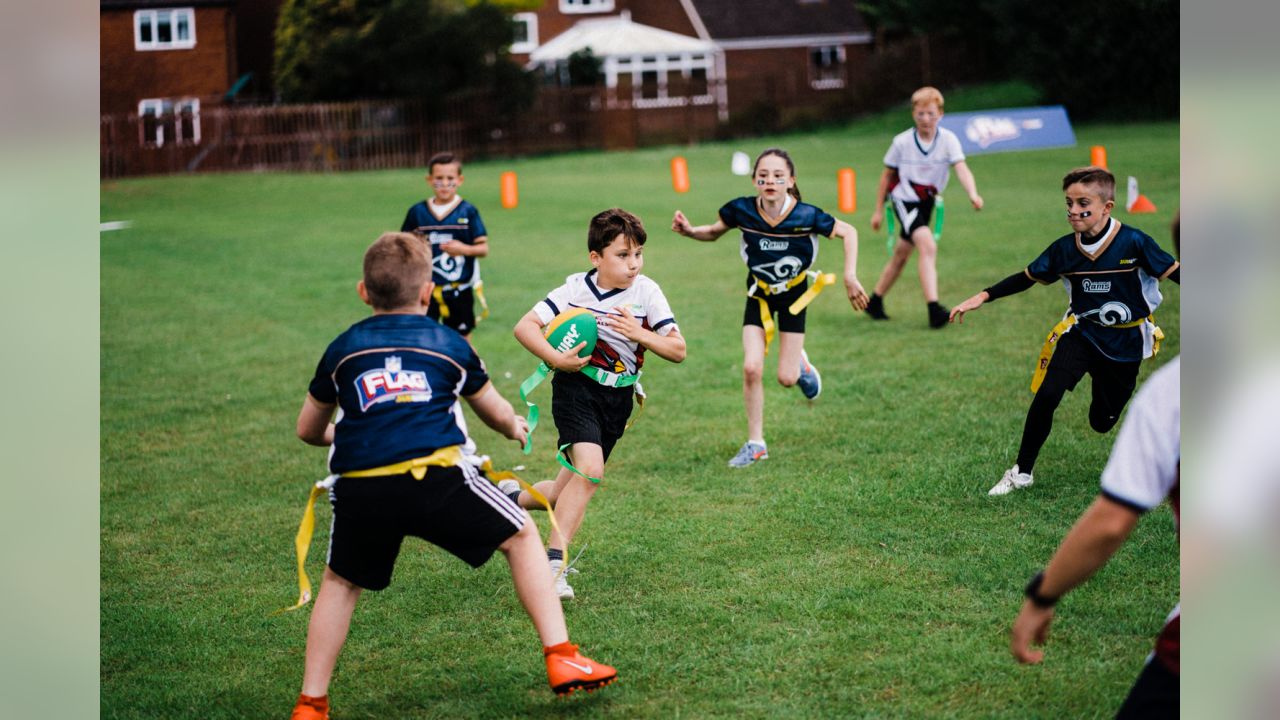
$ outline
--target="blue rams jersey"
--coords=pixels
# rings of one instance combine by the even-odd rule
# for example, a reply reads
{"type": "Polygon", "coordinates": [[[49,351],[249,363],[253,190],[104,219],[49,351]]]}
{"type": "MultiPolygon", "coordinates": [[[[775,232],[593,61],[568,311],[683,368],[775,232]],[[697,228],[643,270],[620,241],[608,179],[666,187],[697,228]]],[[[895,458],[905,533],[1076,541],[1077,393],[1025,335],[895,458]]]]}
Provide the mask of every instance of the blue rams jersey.
{"type": "Polygon", "coordinates": [[[758,197],[740,197],[725,204],[719,211],[719,217],[729,228],[738,227],[742,233],[740,252],[752,275],[767,285],[777,285],[793,280],[816,262],[818,250],[817,235],[830,236],[835,227],[835,218],[816,207],[793,199],[787,195],[781,217],[771,221],[761,212],[758,197]]]}
{"type": "Polygon", "coordinates": [[[428,455],[441,448],[466,442],[459,397],[475,394],[490,380],[483,364],[469,344],[458,333],[425,316],[406,314],[373,315],[351,326],[330,344],[318,365],[308,391],[318,402],[339,406],[329,464],[332,474],[369,469],[428,455]]]}
{"type": "Polygon", "coordinates": [[[1153,239],[1138,229],[1124,226],[1112,217],[1100,243],[1093,251],[1086,249],[1079,234],[1069,234],[1054,241],[1025,271],[1031,279],[1046,284],[1061,279],[1067,291],[1071,310],[1078,319],[1076,328],[1105,355],[1115,360],[1136,361],[1150,355],[1150,323],[1127,328],[1113,327],[1142,320],[1158,307],[1162,299],[1157,281],[1165,278],[1179,266],[1179,262],[1158,246],[1153,239]]]}
{"type": "Polygon", "coordinates": [[[477,209],[468,202],[459,198],[457,203],[444,216],[437,216],[427,200],[410,207],[402,226],[402,232],[412,232],[431,242],[433,255],[433,283],[443,287],[453,286],[459,288],[472,287],[478,279],[478,263],[476,258],[468,256],[452,257],[439,249],[442,244],[455,240],[468,244],[475,244],[476,238],[487,236],[487,232],[477,209]]]}

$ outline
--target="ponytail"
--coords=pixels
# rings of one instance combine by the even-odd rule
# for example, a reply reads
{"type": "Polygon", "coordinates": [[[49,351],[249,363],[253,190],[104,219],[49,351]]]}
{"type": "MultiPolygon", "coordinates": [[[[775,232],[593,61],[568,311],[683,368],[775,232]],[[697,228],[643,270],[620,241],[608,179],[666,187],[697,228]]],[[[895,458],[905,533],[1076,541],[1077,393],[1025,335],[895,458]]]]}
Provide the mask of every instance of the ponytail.
{"type": "Polygon", "coordinates": [[[797,202],[801,202],[801,194],[798,187],[798,183],[794,183],[788,190],[788,194],[792,196],[797,202]]]}

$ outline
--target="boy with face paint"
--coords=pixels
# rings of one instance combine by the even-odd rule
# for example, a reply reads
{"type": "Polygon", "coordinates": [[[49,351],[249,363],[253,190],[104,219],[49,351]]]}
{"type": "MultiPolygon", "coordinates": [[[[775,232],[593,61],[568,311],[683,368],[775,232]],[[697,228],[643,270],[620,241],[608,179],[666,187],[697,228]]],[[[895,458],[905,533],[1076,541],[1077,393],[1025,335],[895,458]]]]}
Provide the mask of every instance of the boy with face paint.
{"type": "Polygon", "coordinates": [[[1051,430],[1053,415],[1065,392],[1073,390],[1086,373],[1092,377],[1092,400],[1088,417],[1093,430],[1103,434],[1113,427],[1134,390],[1141,361],[1157,352],[1159,335],[1151,315],[1162,300],[1157,281],[1167,278],[1179,283],[1179,263],[1144,232],[1121,224],[1110,215],[1114,204],[1115,176],[1101,167],[1086,167],[1073,170],[1062,179],[1068,220],[1073,232],[1056,240],[1022,272],[1016,273],[962,302],[951,311],[949,320],[963,322],[963,315],[992,300],[1026,290],[1036,283],[1049,284],[1060,279],[1068,294],[1069,308],[1063,320],[1053,329],[1042,350],[1032,389],[1036,394],[1027,415],[1017,461],[988,493],[996,497],[1032,485],[1034,463],[1051,430]]]}

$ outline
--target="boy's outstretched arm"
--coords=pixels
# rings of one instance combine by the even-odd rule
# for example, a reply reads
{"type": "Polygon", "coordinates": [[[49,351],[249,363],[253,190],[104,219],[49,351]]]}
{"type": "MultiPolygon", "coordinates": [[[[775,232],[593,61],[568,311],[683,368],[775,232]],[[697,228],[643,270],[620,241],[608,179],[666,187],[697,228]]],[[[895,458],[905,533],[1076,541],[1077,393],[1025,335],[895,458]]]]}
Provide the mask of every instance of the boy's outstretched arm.
{"type": "Polygon", "coordinates": [[[964,313],[975,310],[986,302],[1021,292],[1033,286],[1035,282],[1026,270],[1014,274],[958,304],[951,311],[949,321],[963,323],[963,317],[964,313]]]}
{"type": "Polygon", "coordinates": [[[672,230],[682,235],[701,241],[713,241],[717,239],[730,229],[721,219],[717,218],[716,222],[709,225],[693,226],[679,209],[674,214],[672,225],[672,230]]]}
{"type": "Polygon", "coordinates": [[[332,445],[334,437],[334,426],[331,421],[335,408],[334,404],[322,403],[308,393],[305,399],[297,420],[296,429],[297,436],[307,444],[326,447],[332,445]]]}
{"type": "Polygon", "coordinates": [[[585,347],[585,342],[562,352],[557,351],[543,336],[542,331],[543,326],[536,312],[531,310],[517,322],[514,331],[515,337],[527,350],[554,369],[563,372],[578,372],[589,362],[589,357],[578,357],[578,352],[585,347]]]}
{"type": "Polygon", "coordinates": [[[678,363],[686,358],[686,342],[676,329],[663,336],[644,327],[626,307],[620,307],[617,314],[612,314],[601,317],[600,322],[616,331],[624,337],[643,346],[668,361],[678,363]]]}
{"type": "Polygon", "coordinates": [[[837,218],[832,235],[842,239],[845,258],[843,279],[846,289],[847,296],[853,308],[859,311],[866,309],[869,299],[865,290],[858,280],[856,270],[857,264],[858,242],[857,231],[853,226],[837,218]]]}
{"type": "Polygon", "coordinates": [[[884,204],[889,192],[889,188],[896,183],[898,176],[896,168],[886,167],[883,172],[877,187],[876,198],[870,220],[870,225],[873,231],[878,231],[883,223],[884,211],[884,204]]]}
{"type": "Polygon", "coordinates": [[[500,395],[490,381],[484,385],[477,393],[464,397],[475,413],[487,426],[511,440],[516,440],[523,447],[527,442],[528,425],[524,418],[516,415],[510,403],[500,395]]]}
{"type": "Polygon", "coordinates": [[[953,167],[958,180],[968,194],[971,203],[975,210],[981,210],[984,205],[983,199],[977,192],[975,179],[966,162],[962,160],[954,164],[953,167]]]}

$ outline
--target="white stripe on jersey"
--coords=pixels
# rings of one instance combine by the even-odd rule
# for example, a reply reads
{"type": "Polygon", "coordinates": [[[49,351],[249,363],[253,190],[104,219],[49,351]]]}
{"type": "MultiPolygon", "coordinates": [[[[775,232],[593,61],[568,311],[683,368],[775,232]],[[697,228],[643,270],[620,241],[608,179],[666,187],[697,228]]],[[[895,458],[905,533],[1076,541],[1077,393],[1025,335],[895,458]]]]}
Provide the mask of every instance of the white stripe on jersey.
{"type": "MultiPolygon", "coordinates": [[[[625,307],[642,323],[648,322],[648,326],[662,337],[678,329],[668,302],[656,282],[644,275],[637,276],[629,288],[602,291],[595,284],[595,270],[588,273],[576,273],[567,277],[565,284],[550,292],[545,300],[536,303],[533,309],[545,327],[557,315],[574,308],[585,308],[597,315],[616,314],[616,308],[625,307]]],[[[600,326],[598,343],[603,343],[618,356],[628,374],[637,372],[637,352],[640,346],[610,328],[600,326]]]]}
{"type": "Polygon", "coordinates": [[[525,520],[525,513],[521,508],[486,479],[480,476],[478,470],[469,463],[465,462],[457,467],[463,472],[465,483],[471,492],[509,520],[517,530],[523,527],[525,520]]]}

